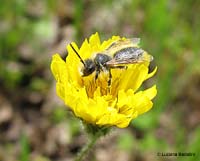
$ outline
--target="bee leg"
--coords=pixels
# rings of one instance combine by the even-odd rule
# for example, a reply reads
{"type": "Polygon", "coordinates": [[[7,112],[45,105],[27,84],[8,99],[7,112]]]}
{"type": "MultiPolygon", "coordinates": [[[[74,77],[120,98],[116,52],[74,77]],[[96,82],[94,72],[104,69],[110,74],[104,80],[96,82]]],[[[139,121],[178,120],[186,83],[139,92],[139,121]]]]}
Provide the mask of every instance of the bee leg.
{"type": "Polygon", "coordinates": [[[115,69],[125,69],[125,70],[129,67],[125,66],[114,66],[110,68],[115,69]]]}
{"type": "Polygon", "coordinates": [[[96,70],[95,77],[95,82],[97,80],[100,72],[100,70],[96,70]]]}
{"type": "Polygon", "coordinates": [[[108,82],[108,90],[110,91],[111,82],[112,78],[111,70],[110,69],[108,70],[109,74],[109,78],[107,84],[108,82]]]}
{"type": "Polygon", "coordinates": [[[96,82],[98,78],[100,71],[98,70],[96,70],[95,75],[94,81],[95,83],[96,89],[97,87],[97,82],[96,82]]]}
{"type": "Polygon", "coordinates": [[[119,66],[119,69],[125,69],[125,70],[129,67],[125,66],[119,66]]]}
{"type": "Polygon", "coordinates": [[[124,65],[124,69],[127,69],[129,67],[125,66],[124,65]]]}
{"type": "Polygon", "coordinates": [[[101,70],[109,74],[108,85],[109,88],[111,84],[111,81],[112,77],[110,68],[106,67],[101,64],[100,63],[101,70]]]}

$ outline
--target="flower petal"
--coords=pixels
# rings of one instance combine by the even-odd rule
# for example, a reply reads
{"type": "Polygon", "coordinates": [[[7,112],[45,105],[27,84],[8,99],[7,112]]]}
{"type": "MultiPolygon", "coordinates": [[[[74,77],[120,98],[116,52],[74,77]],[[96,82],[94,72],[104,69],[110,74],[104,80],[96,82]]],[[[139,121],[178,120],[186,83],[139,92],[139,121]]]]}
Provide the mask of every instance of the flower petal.
{"type": "Polygon", "coordinates": [[[145,80],[149,79],[150,78],[155,75],[155,74],[157,71],[157,67],[155,67],[153,71],[146,76],[145,80]]]}
{"type": "Polygon", "coordinates": [[[91,58],[92,52],[93,52],[91,46],[86,38],[85,40],[81,46],[79,53],[82,59],[84,60],[90,58],[91,58]]]}
{"type": "Polygon", "coordinates": [[[117,111],[113,109],[109,111],[98,120],[96,124],[99,125],[109,126],[116,125],[118,127],[122,128],[127,127],[131,120],[131,118],[126,116],[126,115],[121,114],[117,113],[117,111]]]}
{"type": "Polygon", "coordinates": [[[120,89],[124,89],[126,90],[131,88],[134,91],[136,91],[141,85],[145,79],[148,72],[148,68],[145,65],[141,64],[135,64],[128,66],[128,69],[124,71],[120,78],[120,80],[118,88],[120,91],[120,89]]]}
{"type": "Polygon", "coordinates": [[[57,95],[63,99],[64,101],[65,95],[65,86],[68,80],[68,76],[67,72],[64,73],[63,71],[67,71],[66,70],[67,68],[65,63],[58,54],[54,54],[56,55],[53,55],[51,65],[51,70],[54,76],[57,81],[56,85],[56,89],[57,95]]]}
{"type": "Polygon", "coordinates": [[[63,82],[68,79],[68,76],[66,72],[63,76],[63,71],[66,70],[66,65],[64,61],[64,59],[63,61],[59,54],[55,54],[54,56],[53,54],[51,65],[51,70],[56,80],[59,81],[63,82]]]}
{"type": "Polygon", "coordinates": [[[156,85],[152,86],[153,87],[146,89],[148,90],[143,91],[146,97],[147,96],[151,101],[157,94],[157,92],[156,85]]]}
{"type": "MultiPolygon", "coordinates": [[[[81,64],[80,60],[73,49],[72,49],[70,45],[67,45],[68,55],[66,59],[66,65],[67,69],[64,71],[63,72],[63,73],[66,72],[68,73],[69,77],[68,79],[71,81],[72,81],[76,82],[80,80],[80,78],[79,65],[81,64]]],[[[79,52],[79,50],[76,44],[75,43],[71,43],[76,51],[79,52]]]]}
{"type": "Polygon", "coordinates": [[[89,40],[90,46],[91,44],[92,52],[93,53],[98,52],[100,49],[100,39],[98,33],[97,32],[91,36],[89,40]]]}
{"type": "Polygon", "coordinates": [[[157,92],[156,86],[154,84],[154,86],[144,91],[141,91],[135,94],[135,100],[138,100],[135,103],[135,108],[138,112],[138,114],[141,114],[146,112],[151,109],[151,108],[153,105],[152,101],[150,100],[152,99],[156,96],[157,92]]]}

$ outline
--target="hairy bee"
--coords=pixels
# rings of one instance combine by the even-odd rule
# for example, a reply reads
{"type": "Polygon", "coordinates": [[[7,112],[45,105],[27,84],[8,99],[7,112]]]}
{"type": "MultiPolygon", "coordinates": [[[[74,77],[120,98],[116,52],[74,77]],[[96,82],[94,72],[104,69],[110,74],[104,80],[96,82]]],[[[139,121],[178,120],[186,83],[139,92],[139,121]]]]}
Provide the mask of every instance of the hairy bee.
{"type": "Polygon", "coordinates": [[[121,68],[126,69],[128,66],[128,64],[141,63],[145,62],[149,62],[153,60],[153,57],[150,55],[145,51],[138,46],[140,39],[138,38],[134,38],[130,39],[122,39],[114,42],[104,51],[100,53],[96,53],[94,59],[90,58],[85,60],[84,61],[78,53],[74,48],[72,44],[70,42],[70,45],[73,50],[79,58],[83,65],[83,68],[81,69],[82,75],[83,77],[91,74],[96,71],[95,77],[95,81],[97,79],[101,71],[107,72],[109,73],[108,86],[110,86],[112,77],[111,73],[111,69],[116,68],[121,68]]]}

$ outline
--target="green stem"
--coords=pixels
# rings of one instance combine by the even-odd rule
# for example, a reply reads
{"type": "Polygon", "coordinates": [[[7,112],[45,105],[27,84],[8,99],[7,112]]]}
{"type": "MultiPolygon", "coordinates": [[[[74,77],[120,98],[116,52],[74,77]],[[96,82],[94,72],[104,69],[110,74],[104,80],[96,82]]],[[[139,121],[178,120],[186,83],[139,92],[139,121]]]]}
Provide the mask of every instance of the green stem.
{"type": "Polygon", "coordinates": [[[83,158],[89,151],[94,145],[99,137],[101,136],[99,135],[91,135],[91,137],[88,143],[89,144],[86,144],[78,154],[76,158],[75,157],[75,161],[82,161],[83,158]]]}

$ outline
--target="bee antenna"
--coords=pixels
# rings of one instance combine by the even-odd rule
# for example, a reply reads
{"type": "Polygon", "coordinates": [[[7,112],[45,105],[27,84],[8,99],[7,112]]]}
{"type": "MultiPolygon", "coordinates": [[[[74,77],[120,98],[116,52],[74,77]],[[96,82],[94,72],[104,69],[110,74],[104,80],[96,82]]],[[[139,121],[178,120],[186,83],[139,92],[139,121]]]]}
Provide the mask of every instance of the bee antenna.
{"type": "Polygon", "coordinates": [[[72,44],[71,42],[70,45],[73,50],[79,58],[81,62],[82,62],[84,66],[86,66],[85,63],[81,57],[75,49],[72,44]]]}

